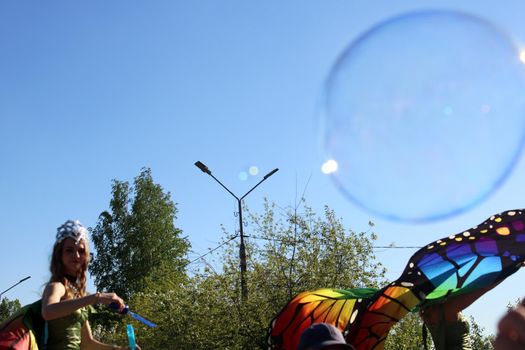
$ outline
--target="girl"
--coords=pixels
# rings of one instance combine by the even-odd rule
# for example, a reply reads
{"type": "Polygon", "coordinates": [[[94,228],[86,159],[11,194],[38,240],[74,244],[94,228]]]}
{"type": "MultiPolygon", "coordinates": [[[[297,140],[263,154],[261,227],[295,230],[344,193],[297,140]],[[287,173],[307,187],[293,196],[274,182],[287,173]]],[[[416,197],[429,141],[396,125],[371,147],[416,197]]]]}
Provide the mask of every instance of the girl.
{"type": "Polygon", "coordinates": [[[86,228],[78,221],[68,220],[58,228],[50,265],[51,277],[43,293],[41,312],[43,318],[47,323],[47,350],[74,350],[85,349],[89,350],[110,349],[127,349],[129,348],[104,344],[94,339],[87,318],[92,309],[92,305],[100,303],[106,304],[115,303],[121,311],[126,305],[121,298],[114,293],[99,293],[86,295],[86,273],[90,258],[86,228]]]}

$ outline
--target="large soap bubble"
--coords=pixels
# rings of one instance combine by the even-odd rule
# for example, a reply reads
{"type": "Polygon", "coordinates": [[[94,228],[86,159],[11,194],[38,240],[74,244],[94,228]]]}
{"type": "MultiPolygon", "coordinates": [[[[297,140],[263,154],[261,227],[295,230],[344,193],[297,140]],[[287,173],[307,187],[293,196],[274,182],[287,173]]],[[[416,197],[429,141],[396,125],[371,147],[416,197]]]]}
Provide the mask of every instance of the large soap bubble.
{"type": "Polygon", "coordinates": [[[525,135],[525,72],[518,49],[504,33],[487,21],[467,14],[444,11],[427,11],[400,16],[384,22],[365,33],[344,51],[333,67],[326,82],[323,103],[323,142],[326,155],[337,162],[338,170],[331,176],[343,193],[357,204],[383,217],[403,221],[427,221],[441,219],[469,209],[484,199],[504,181],[518,159],[525,135]]]}

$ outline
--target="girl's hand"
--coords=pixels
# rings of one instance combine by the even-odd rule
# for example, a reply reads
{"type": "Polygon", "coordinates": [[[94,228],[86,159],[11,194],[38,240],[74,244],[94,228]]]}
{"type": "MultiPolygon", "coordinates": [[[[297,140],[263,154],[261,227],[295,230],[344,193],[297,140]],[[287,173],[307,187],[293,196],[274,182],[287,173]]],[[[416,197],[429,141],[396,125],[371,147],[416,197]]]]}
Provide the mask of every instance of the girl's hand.
{"type": "Polygon", "coordinates": [[[123,300],[115,293],[96,292],[95,296],[96,300],[96,303],[101,303],[107,305],[114,303],[118,305],[118,311],[120,311],[125,308],[125,304],[123,300]]]}

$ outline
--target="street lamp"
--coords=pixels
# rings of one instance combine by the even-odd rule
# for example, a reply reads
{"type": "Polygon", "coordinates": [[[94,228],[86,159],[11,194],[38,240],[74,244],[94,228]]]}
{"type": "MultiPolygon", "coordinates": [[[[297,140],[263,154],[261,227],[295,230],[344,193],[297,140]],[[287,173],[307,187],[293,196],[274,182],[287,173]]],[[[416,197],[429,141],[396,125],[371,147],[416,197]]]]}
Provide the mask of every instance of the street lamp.
{"type": "Polygon", "coordinates": [[[30,278],[31,278],[31,276],[27,276],[29,277],[26,277],[22,279],[18,282],[13,285],[7,289],[1,292],[0,295],[0,301],[2,296],[4,293],[5,295],[5,293],[19,284],[30,278]]]}
{"type": "Polygon", "coordinates": [[[243,196],[239,198],[214,176],[206,165],[199,161],[198,160],[195,164],[201,171],[209,175],[217,182],[237,200],[239,217],[240,237],[239,257],[240,259],[241,283],[241,296],[243,301],[245,301],[247,297],[248,292],[245,278],[246,268],[246,253],[244,241],[243,225],[242,212],[242,200],[258,186],[267,179],[280,169],[276,168],[264,176],[262,180],[261,180],[247,192],[243,196]]]}

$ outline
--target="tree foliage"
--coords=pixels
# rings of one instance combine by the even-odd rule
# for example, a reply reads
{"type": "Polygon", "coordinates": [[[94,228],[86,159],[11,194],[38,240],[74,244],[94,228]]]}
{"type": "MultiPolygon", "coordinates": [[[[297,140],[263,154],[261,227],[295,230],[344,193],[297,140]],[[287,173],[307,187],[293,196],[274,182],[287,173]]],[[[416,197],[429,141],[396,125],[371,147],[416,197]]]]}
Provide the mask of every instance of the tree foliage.
{"type": "Polygon", "coordinates": [[[476,323],[473,317],[469,317],[470,332],[470,336],[472,345],[472,349],[481,350],[492,350],[493,348],[492,343],[495,338],[493,335],[485,335],[484,328],[476,323]]]}
{"type": "MultiPolygon", "coordinates": [[[[182,231],[175,226],[177,210],[169,192],[165,193],[160,185],[154,183],[150,169],[144,168],[134,180],[132,185],[125,181],[113,180],[112,195],[109,205],[110,209],[101,213],[95,228],[91,229],[93,243],[96,253],[90,265],[90,271],[95,279],[95,284],[98,290],[115,292],[130,304],[131,310],[137,310],[136,302],[137,296],[154,293],[168,293],[173,290],[179,290],[187,279],[185,268],[187,262],[186,258],[189,247],[188,239],[182,236],[182,231]]],[[[93,317],[92,322],[94,332],[98,338],[111,343],[126,343],[124,321],[121,317],[102,307],[93,317]]],[[[147,318],[155,318],[145,309],[141,309],[140,314],[147,318]]],[[[140,326],[133,321],[136,327],[140,326]]]]}
{"type": "MultiPolygon", "coordinates": [[[[385,350],[407,350],[412,349],[416,350],[424,349],[423,344],[424,341],[423,336],[423,322],[417,313],[409,313],[393,326],[388,336],[385,345],[385,350]]],[[[433,346],[430,333],[426,339],[427,349],[432,349],[433,346]]]]}
{"type": "Polygon", "coordinates": [[[174,226],[177,211],[169,193],[165,193],[160,185],[154,183],[150,169],[143,169],[135,179],[132,187],[125,181],[113,180],[112,197],[110,203],[110,210],[101,213],[96,226],[91,232],[96,254],[90,266],[90,272],[94,275],[97,288],[115,292],[127,300],[135,293],[150,291],[166,291],[174,289],[185,277],[186,256],[189,246],[187,239],[181,236],[182,231],[174,226]]]}
{"type": "Polygon", "coordinates": [[[21,308],[20,300],[16,299],[11,301],[10,300],[6,298],[2,298],[1,302],[0,303],[0,323],[1,323],[21,308]]]}

